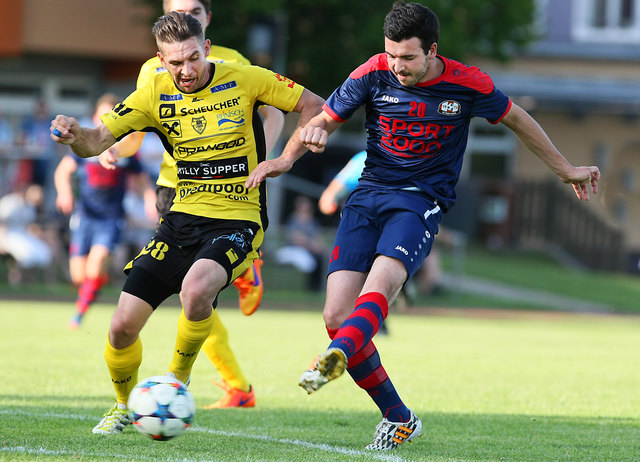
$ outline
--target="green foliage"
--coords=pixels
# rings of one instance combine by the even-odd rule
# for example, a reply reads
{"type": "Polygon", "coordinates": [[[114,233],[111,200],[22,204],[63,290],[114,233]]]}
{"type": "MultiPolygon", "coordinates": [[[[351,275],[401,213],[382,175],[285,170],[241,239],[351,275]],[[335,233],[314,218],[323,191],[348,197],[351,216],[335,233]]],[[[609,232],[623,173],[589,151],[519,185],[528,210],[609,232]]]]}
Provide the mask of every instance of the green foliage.
{"type": "MultiPolygon", "coordinates": [[[[277,12],[285,18],[286,29],[279,32],[286,35],[286,69],[277,69],[325,98],[341,84],[351,71],[372,55],[383,51],[383,19],[393,3],[389,0],[322,0],[300,0],[293,2],[278,0],[238,0],[233,2],[213,2],[213,18],[207,34],[213,43],[237,49],[256,62],[248,47],[248,37],[253,22],[272,19],[277,12]]],[[[506,59],[533,38],[532,27],[534,8],[534,0],[433,0],[425,3],[439,16],[441,27],[439,52],[450,58],[463,60],[473,55],[487,56],[502,60],[506,59]]],[[[158,6],[159,0],[144,0],[158,6]]],[[[268,61],[260,64],[272,67],[268,61]]]]}

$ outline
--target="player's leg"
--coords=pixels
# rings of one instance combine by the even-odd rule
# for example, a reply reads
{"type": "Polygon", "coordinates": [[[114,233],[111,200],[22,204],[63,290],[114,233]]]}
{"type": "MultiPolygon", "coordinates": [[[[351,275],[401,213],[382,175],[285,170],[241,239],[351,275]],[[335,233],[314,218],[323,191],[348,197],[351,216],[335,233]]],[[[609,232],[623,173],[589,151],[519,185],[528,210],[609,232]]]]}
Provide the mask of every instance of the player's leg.
{"type": "Polygon", "coordinates": [[[195,253],[187,248],[180,249],[175,245],[170,245],[166,242],[174,242],[172,236],[164,234],[159,230],[135,259],[126,266],[125,271],[127,275],[117,307],[111,321],[105,354],[105,358],[117,397],[116,404],[106,412],[101,422],[93,429],[94,433],[108,434],[120,432],[130,422],[127,415],[126,404],[129,394],[138,382],[138,369],[142,360],[142,346],[139,333],[155,308],[171,295],[177,293],[195,253]]]}
{"type": "Polygon", "coordinates": [[[100,290],[108,282],[108,267],[110,259],[110,252],[108,248],[102,245],[93,245],[85,261],[85,274],[78,290],[78,296],[76,302],[76,315],[75,320],[79,324],[91,305],[95,302],[100,290]]]}
{"type": "Polygon", "coordinates": [[[224,395],[217,401],[209,405],[205,406],[205,409],[213,409],[235,407],[254,407],[256,402],[254,390],[245,377],[230,346],[228,332],[218,315],[214,308],[212,315],[214,319],[213,327],[209,335],[203,344],[202,349],[219,372],[223,383],[213,382],[225,391],[224,395]]]}
{"type": "Polygon", "coordinates": [[[115,312],[112,318],[104,354],[109,372],[116,394],[116,404],[107,411],[101,420],[93,429],[93,433],[100,434],[112,434],[121,433],[125,426],[130,423],[126,405],[130,393],[138,381],[138,369],[142,360],[142,344],[139,333],[153,311],[153,307],[143,300],[126,292],[122,292],[115,312]]]}
{"type": "MultiPolygon", "coordinates": [[[[377,306],[392,302],[406,280],[417,271],[430,251],[441,214],[438,206],[418,196],[411,196],[406,198],[412,209],[420,212],[392,210],[382,215],[384,225],[376,251],[378,255],[363,288],[363,298],[374,295],[366,301],[370,312],[368,319],[372,321],[374,331],[376,317],[385,319],[385,307],[379,312],[377,306]],[[381,294],[386,300],[376,299],[381,294]]],[[[366,449],[389,450],[422,435],[422,424],[419,418],[404,404],[383,367],[378,352],[364,329],[362,342],[366,345],[349,358],[349,373],[359,386],[367,391],[381,411],[383,419],[377,427],[373,442],[366,449]]],[[[340,335],[346,334],[350,337],[358,337],[354,332],[343,332],[342,328],[337,332],[334,342],[339,340],[340,335]]],[[[342,326],[350,324],[348,319],[342,326]]],[[[393,197],[389,204],[393,205],[393,197]]]]}
{"type": "MultiPolygon", "coordinates": [[[[371,219],[357,210],[348,206],[344,209],[336,236],[330,259],[326,293],[326,299],[323,315],[327,330],[331,336],[352,313],[370,267],[380,232],[371,219]]],[[[328,349],[316,357],[308,370],[303,373],[299,385],[309,393],[313,393],[329,381],[334,379],[342,374],[347,364],[347,356],[349,348],[345,345],[336,345],[332,343],[328,349]]]]}
{"type": "Polygon", "coordinates": [[[253,314],[258,308],[260,304],[264,290],[264,285],[261,273],[261,267],[264,261],[260,258],[256,258],[253,262],[252,266],[248,269],[240,276],[233,283],[239,293],[239,306],[242,313],[247,316],[253,314]]]}
{"type": "Polygon", "coordinates": [[[76,308],[74,313],[67,323],[69,329],[73,330],[77,329],[86,310],[82,311],[82,286],[86,276],[86,263],[91,244],[91,231],[88,219],[78,214],[73,214],[70,220],[71,239],[69,249],[69,266],[71,281],[78,291],[76,302],[76,308]]]}
{"type": "Polygon", "coordinates": [[[205,340],[211,332],[213,326],[212,305],[219,292],[247,269],[258,255],[255,248],[261,244],[264,232],[255,225],[249,223],[247,229],[222,229],[212,238],[207,238],[182,283],[181,297],[184,310],[184,318],[179,324],[176,348],[170,371],[175,373],[177,378],[184,381],[189,375],[195,356],[190,362],[187,356],[179,353],[180,347],[189,348],[188,352],[197,354],[205,340]],[[207,320],[210,328],[205,332],[197,327],[196,322],[203,323],[207,320]],[[201,333],[206,334],[202,338],[201,333]]]}

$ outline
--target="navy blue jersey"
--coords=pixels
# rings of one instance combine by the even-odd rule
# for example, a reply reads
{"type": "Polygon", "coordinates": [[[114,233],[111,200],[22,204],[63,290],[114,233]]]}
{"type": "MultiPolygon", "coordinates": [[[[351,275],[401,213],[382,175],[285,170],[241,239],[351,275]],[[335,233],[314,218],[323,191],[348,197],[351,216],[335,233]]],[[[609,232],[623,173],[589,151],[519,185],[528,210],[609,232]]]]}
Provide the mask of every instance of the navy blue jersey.
{"type": "Polygon", "coordinates": [[[95,218],[120,218],[124,217],[123,201],[126,188],[126,173],[140,174],[143,170],[140,163],[135,156],[119,159],[115,169],[111,170],[106,169],[99,164],[97,156],[85,159],[73,155],[71,156],[78,165],[79,195],[75,209],[86,215],[95,218]]]}
{"type": "Polygon", "coordinates": [[[458,180],[468,137],[469,124],[472,117],[483,117],[493,124],[498,123],[511,107],[511,100],[495,87],[490,77],[476,68],[439,56],[444,64],[444,72],[435,79],[409,87],[402,86],[389,68],[385,52],[374,56],[351,73],[348,78],[327,100],[324,110],[337,121],[344,122],[362,105],[366,105],[367,159],[359,185],[398,189],[406,188],[423,190],[445,210],[452,207],[456,198],[454,188],[458,180]]]}

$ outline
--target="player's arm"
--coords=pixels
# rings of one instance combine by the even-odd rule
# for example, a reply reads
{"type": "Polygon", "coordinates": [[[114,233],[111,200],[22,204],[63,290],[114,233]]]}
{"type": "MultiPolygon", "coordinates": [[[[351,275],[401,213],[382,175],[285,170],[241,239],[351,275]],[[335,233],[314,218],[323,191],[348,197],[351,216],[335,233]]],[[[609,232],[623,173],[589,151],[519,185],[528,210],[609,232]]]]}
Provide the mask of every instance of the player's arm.
{"type": "Polygon", "coordinates": [[[284,126],[284,115],[282,111],[272,106],[264,105],[258,108],[258,110],[263,119],[263,127],[265,136],[266,150],[267,157],[271,153],[275,146],[284,126]]]}
{"type": "Polygon", "coordinates": [[[136,190],[141,192],[143,197],[145,214],[147,218],[153,221],[157,221],[156,196],[156,192],[153,184],[148,174],[144,171],[133,175],[135,183],[136,190]]]}
{"type": "Polygon", "coordinates": [[[118,159],[124,157],[129,157],[135,154],[140,148],[146,134],[145,132],[133,132],[118,142],[113,146],[98,156],[99,163],[105,168],[111,170],[116,169],[115,165],[118,159]]]}
{"type": "Polygon", "coordinates": [[[315,153],[319,153],[324,151],[328,138],[342,123],[336,120],[326,112],[323,111],[311,119],[300,131],[300,141],[310,150],[315,153]]]}
{"type": "Polygon", "coordinates": [[[257,187],[266,177],[275,177],[291,169],[296,160],[300,158],[308,148],[300,142],[300,130],[312,120],[312,118],[321,112],[325,100],[307,89],[304,89],[293,111],[300,113],[298,124],[296,129],[289,139],[282,153],[279,157],[262,162],[250,173],[245,184],[246,188],[257,187]]]}
{"type": "Polygon", "coordinates": [[[71,177],[77,169],[77,162],[69,155],[65,155],[61,160],[54,173],[54,183],[57,195],[56,200],[56,206],[63,214],[68,215],[73,211],[74,201],[71,177]]]}
{"type": "Polygon", "coordinates": [[[567,161],[565,157],[558,151],[539,124],[523,109],[512,102],[511,108],[501,121],[506,126],[514,132],[524,144],[548,166],[563,182],[572,184],[576,194],[579,199],[589,200],[589,193],[588,188],[590,184],[593,194],[597,193],[597,183],[600,177],[598,166],[585,166],[575,167],[567,161]]]}
{"type": "Polygon", "coordinates": [[[51,123],[51,138],[58,143],[68,145],[74,154],[84,158],[97,156],[115,144],[116,140],[107,127],[102,123],[95,128],[81,127],[75,118],[62,115],[58,115],[51,123]]]}
{"type": "Polygon", "coordinates": [[[334,178],[323,192],[318,202],[318,207],[321,212],[326,215],[330,215],[336,212],[338,208],[338,202],[346,190],[344,182],[337,178],[334,178]]]}

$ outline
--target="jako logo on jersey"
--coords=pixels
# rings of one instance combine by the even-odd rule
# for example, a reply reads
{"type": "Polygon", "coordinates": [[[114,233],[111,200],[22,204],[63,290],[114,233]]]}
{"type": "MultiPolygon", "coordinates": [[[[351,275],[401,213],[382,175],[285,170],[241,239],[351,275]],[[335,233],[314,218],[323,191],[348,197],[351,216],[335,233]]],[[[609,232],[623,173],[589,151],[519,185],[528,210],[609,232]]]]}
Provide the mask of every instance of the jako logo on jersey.
{"type": "Polygon", "coordinates": [[[395,250],[397,250],[403,253],[403,254],[408,256],[408,251],[403,247],[399,245],[395,247],[395,250]]]}
{"type": "Polygon", "coordinates": [[[460,114],[461,110],[461,105],[457,101],[451,100],[445,100],[447,101],[442,101],[439,105],[437,110],[440,114],[449,116],[456,115],[460,114]]]}
{"type": "Polygon", "coordinates": [[[210,88],[211,93],[214,93],[222,91],[233,88],[237,86],[237,83],[233,81],[225,83],[210,88]]]}
{"type": "Polygon", "coordinates": [[[179,94],[175,95],[161,94],[160,96],[160,100],[163,101],[176,101],[181,100],[183,99],[183,95],[179,94]]]}
{"type": "Polygon", "coordinates": [[[205,116],[201,116],[201,117],[192,118],[191,125],[195,131],[199,134],[203,133],[206,127],[207,123],[205,116]]]}
{"type": "Polygon", "coordinates": [[[399,102],[399,98],[386,95],[382,95],[381,100],[384,101],[393,103],[397,103],[399,102]]]}

